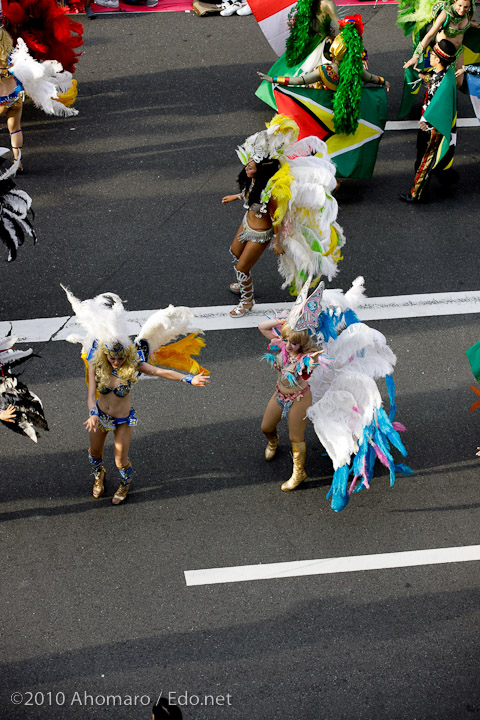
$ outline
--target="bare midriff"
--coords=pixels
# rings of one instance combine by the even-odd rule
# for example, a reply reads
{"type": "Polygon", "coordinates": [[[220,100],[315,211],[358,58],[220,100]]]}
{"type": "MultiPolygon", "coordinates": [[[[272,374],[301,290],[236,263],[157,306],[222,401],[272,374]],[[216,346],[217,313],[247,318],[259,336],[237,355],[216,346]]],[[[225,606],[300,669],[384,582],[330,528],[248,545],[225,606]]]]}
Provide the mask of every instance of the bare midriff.
{"type": "Polygon", "coordinates": [[[15,89],[17,85],[17,82],[13,76],[8,76],[8,77],[0,79],[0,95],[5,96],[10,95],[15,89]]]}
{"type": "Polygon", "coordinates": [[[277,383],[277,386],[281,393],[285,395],[294,394],[300,390],[304,389],[308,386],[308,382],[298,376],[296,379],[296,384],[293,386],[288,385],[284,385],[279,379],[277,383]]]}
{"type": "Polygon", "coordinates": [[[247,210],[247,221],[249,226],[252,230],[261,231],[269,230],[272,226],[272,222],[270,217],[268,213],[266,213],[259,218],[255,214],[252,210],[247,210]]]}

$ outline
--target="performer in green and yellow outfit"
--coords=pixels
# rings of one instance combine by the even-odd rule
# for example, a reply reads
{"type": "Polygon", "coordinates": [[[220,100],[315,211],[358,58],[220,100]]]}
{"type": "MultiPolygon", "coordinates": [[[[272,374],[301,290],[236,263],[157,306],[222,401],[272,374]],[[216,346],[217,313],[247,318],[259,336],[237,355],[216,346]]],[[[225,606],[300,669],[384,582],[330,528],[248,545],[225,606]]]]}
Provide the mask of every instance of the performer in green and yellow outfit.
{"type": "MultiPolygon", "coordinates": [[[[456,67],[461,68],[464,63],[473,64],[480,62],[480,31],[477,23],[473,21],[474,7],[471,0],[441,0],[424,4],[417,0],[400,0],[397,21],[397,25],[402,28],[406,36],[412,34],[414,52],[411,58],[404,63],[405,75],[405,84],[399,116],[404,117],[408,115],[413,106],[420,84],[419,71],[431,71],[430,56],[431,43],[446,39],[454,44],[456,55],[456,67]]],[[[459,88],[462,83],[463,78],[459,76],[456,81],[459,88]]]]}
{"type": "Polygon", "coordinates": [[[411,192],[399,195],[399,199],[405,202],[416,203],[427,201],[430,181],[432,174],[436,176],[441,185],[448,187],[458,180],[457,172],[452,167],[455,145],[456,101],[456,91],[455,74],[451,66],[455,61],[456,54],[454,44],[448,40],[442,39],[432,47],[431,61],[434,71],[431,76],[421,75],[428,84],[417,136],[417,156],[415,166],[415,176],[411,192]]]}

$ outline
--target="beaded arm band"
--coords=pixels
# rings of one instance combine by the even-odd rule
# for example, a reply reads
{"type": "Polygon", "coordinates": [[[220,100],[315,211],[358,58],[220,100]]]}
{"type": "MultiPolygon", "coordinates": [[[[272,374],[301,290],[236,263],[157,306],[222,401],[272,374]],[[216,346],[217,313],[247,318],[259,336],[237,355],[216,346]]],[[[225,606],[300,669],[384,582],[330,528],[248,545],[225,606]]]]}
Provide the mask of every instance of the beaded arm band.
{"type": "Polygon", "coordinates": [[[95,404],[90,410],[90,416],[99,416],[99,411],[95,404]]]}
{"type": "Polygon", "coordinates": [[[468,65],[464,66],[466,72],[467,72],[473,75],[480,75],[480,66],[476,65],[468,65]]]}
{"type": "Polygon", "coordinates": [[[422,57],[425,49],[421,42],[419,42],[414,51],[414,56],[422,57]]]}
{"type": "Polygon", "coordinates": [[[273,77],[273,83],[275,83],[281,85],[288,85],[290,80],[290,78],[289,77],[279,76],[277,77],[273,77]]]}
{"type": "Polygon", "coordinates": [[[181,381],[190,384],[192,384],[192,381],[194,377],[193,375],[184,375],[181,379],[181,381]]]}

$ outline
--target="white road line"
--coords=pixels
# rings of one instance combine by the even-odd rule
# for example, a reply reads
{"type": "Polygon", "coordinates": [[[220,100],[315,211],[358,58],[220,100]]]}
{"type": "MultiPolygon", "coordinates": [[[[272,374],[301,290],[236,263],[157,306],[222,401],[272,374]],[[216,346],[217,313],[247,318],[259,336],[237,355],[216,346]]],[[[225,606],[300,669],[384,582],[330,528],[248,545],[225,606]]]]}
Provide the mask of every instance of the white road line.
{"type": "MultiPolygon", "coordinates": [[[[365,321],[480,313],[480,291],[466,291],[457,293],[437,293],[371,298],[367,299],[358,312],[360,319],[365,321]]],[[[229,313],[233,306],[234,300],[231,305],[199,307],[192,308],[195,318],[194,326],[205,331],[252,328],[256,327],[260,319],[275,312],[288,311],[292,303],[267,303],[255,305],[254,311],[242,318],[230,318],[229,313]]],[[[14,334],[22,343],[43,342],[51,340],[64,340],[71,333],[83,333],[70,316],[0,322],[0,337],[6,334],[12,325],[14,334]]],[[[136,334],[144,322],[156,310],[128,311],[128,317],[132,334],[136,334]]]]}
{"type": "Polygon", "coordinates": [[[187,586],[240,582],[312,575],[365,571],[461,562],[476,561],[480,560],[480,545],[456,547],[355,556],[253,565],[186,571],[184,573],[187,586]]]}
{"type": "MultiPolygon", "coordinates": [[[[401,121],[387,121],[385,127],[385,131],[408,130],[418,130],[418,121],[403,120],[401,121]]],[[[457,127],[477,127],[480,123],[480,119],[475,117],[468,118],[463,118],[457,119],[457,127]]]]}

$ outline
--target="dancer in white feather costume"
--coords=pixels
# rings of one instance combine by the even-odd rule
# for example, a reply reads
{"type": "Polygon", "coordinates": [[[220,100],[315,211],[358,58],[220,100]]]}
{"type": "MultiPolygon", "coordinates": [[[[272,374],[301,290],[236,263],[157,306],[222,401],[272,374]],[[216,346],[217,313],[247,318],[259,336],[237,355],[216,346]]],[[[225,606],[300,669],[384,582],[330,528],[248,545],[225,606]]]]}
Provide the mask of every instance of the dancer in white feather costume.
{"type": "Polygon", "coordinates": [[[19,38],[15,47],[9,34],[0,24],[0,114],[6,115],[7,125],[10,135],[12,148],[15,158],[19,158],[19,151],[23,146],[23,132],[21,128],[21,122],[23,103],[25,95],[30,96],[36,107],[41,108],[46,114],[61,116],[71,116],[79,113],[73,107],[68,107],[58,98],[65,93],[70,94],[73,90],[73,82],[71,73],[64,71],[60,63],[53,60],[48,60],[41,63],[32,58],[23,39],[19,38]]]}
{"type": "Polygon", "coordinates": [[[132,479],[132,465],[129,459],[129,449],[134,427],[138,424],[137,415],[131,404],[130,391],[141,373],[176,381],[182,381],[197,387],[204,387],[209,381],[206,372],[191,356],[198,354],[205,343],[198,335],[198,331],[188,332],[193,315],[188,308],[170,306],[153,314],[143,326],[133,342],[130,337],[126,312],[119,296],[112,293],[104,293],[89,300],[81,301],[64,288],[79,323],[87,333],[84,337],[69,335],[68,342],[82,342],[82,356],[87,368],[88,401],[89,417],[84,424],[90,435],[89,461],[94,473],[93,497],[98,498],[103,494],[106,471],[103,465],[103,450],[107,434],[110,430],[114,433],[116,467],[121,479],[120,485],[112,499],[114,506],[126,500],[132,479]],[[188,371],[187,375],[171,369],[165,369],[159,365],[188,371]],[[174,342],[180,335],[186,335],[184,339],[174,342]]]}
{"type": "MultiPolygon", "coordinates": [[[[324,290],[322,283],[308,298],[308,289],[312,278],[308,278],[289,316],[288,325],[292,331],[309,331],[322,353],[321,360],[307,378],[312,400],[305,413],[313,423],[317,434],[332,461],[335,470],[329,494],[332,509],[339,511],[346,507],[351,493],[368,487],[373,475],[376,458],[389,469],[391,486],[397,472],[407,475],[413,473],[408,466],[395,464],[390,447],[392,445],[405,457],[406,451],[399,435],[405,428],[394,420],[396,410],[394,398],[395,394],[392,372],[397,359],[381,333],[360,322],[355,312],[364,298],[363,278],[357,278],[348,293],[336,290],[324,290]],[[388,416],[383,408],[383,402],[375,380],[385,377],[391,407],[388,416]],[[348,478],[351,473],[354,478],[348,488],[348,478]]],[[[295,479],[283,484],[282,489],[292,490],[307,478],[304,469],[307,448],[303,448],[295,479]]],[[[267,352],[265,359],[278,368],[277,352],[283,352],[278,329],[277,338],[267,352]]]]}
{"type": "Polygon", "coordinates": [[[339,207],[332,193],[336,186],[335,167],[330,160],[325,143],[313,135],[298,141],[298,125],[286,115],[276,115],[264,130],[249,137],[236,153],[247,170],[247,180],[242,184],[242,172],[238,178],[242,193],[223,197],[223,204],[239,199],[245,200],[246,214],[231,248],[236,264],[237,282],[229,287],[241,295],[240,305],[230,314],[235,318],[252,310],[254,298],[251,270],[270,240],[274,250],[279,256],[279,270],[284,280],[283,287],[290,286],[291,293],[296,295],[310,274],[316,283],[322,275],[332,280],[337,273],[337,264],[342,258],[341,249],[345,242],[343,231],[336,221],[339,207]],[[279,168],[261,189],[253,204],[258,167],[265,162],[276,162],[279,168]],[[255,238],[254,231],[259,236],[262,229],[262,239],[255,238]]]}

